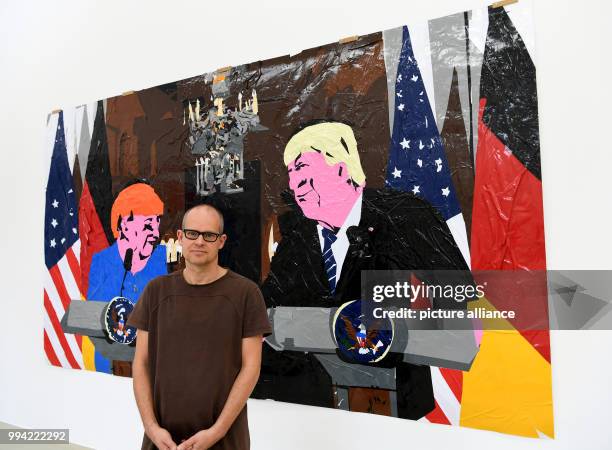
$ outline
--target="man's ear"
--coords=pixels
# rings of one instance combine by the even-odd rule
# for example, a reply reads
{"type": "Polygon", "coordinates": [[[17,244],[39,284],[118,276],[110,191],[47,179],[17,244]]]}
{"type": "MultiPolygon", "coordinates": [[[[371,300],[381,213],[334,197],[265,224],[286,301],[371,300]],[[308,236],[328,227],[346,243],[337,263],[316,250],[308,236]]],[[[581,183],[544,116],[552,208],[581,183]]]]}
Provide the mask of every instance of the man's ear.
{"type": "Polygon", "coordinates": [[[220,243],[219,249],[222,249],[224,246],[227,239],[227,235],[225,234],[223,234],[219,237],[220,243]]]}

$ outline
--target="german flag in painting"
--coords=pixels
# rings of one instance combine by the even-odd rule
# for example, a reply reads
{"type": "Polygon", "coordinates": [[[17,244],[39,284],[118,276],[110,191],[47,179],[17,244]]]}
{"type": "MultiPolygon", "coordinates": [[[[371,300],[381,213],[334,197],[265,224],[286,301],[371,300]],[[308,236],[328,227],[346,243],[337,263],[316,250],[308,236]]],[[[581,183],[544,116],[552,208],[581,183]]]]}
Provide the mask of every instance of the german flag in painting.
{"type": "Polygon", "coordinates": [[[503,8],[489,8],[489,24],[481,77],[480,98],[479,133],[476,160],[471,257],[473,270],[523,269],[530,270],[546,269],[545,252],[536,81],[535,67],[520,36],[503,8]]]}
{"type": "MultiPolygon", "coordinates": [[[[479,133],[476,162],[472,224],[471,254],[473,270],[546,270],[543,212],[536,79],[535,67],[522,39],[503,8],[489,8],[489,24],[482,69],[479,122],[479,133]]],[[[546,360],[550,362],[550,349],[548,333],[536,332],[522,332],[546,360]]]]}
{"type": "MultiPolygon", "coordinates": [[[[472,270],[546,270],[536,80],[535,67],[522,39],[504,8],[489,8],[489,22],[481,75],[478,138],[471,237],[472,270]]],[[[470,370],[464,377],[461,425],[533,437],[544,435],[554,437],[549,331],[504,330],[500,331],[484,331],[479,352],[470,370]]],[[[496,308],[495,299],[489,298],[472,307],[496,308]]]]}
{"type": "Polygon", "coordinates": [[[98,102],[90,150],[86,170],[85,180],[79,204],[79,231],[82,238],[80,255],[82,272],[82,284],[83,292],[87,292],[89,283],[89,271],[93,254],[109,246],[114,240],[110,226],[110,213],[112,205],[112,186],[103,101],[98,102]]]}

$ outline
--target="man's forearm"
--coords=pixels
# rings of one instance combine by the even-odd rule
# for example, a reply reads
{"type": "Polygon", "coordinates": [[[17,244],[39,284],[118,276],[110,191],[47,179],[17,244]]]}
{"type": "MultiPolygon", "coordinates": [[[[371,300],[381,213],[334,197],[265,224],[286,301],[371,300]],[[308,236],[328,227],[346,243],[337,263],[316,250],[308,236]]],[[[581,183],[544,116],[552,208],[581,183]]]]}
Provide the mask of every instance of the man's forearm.
{"type": "Polygon", "coordinates": [[[151,384],[147,366],[143,364],[133,364],[132,370],[133,374],[133,385],[136,401],[146,433],[151,427],[159,426],[154,413],[153,405],[151,384]]]}
{"type": "Polygon", "coordinates": [[[211,429],[215,431],[221,439],[225,435],[237,417],[244,407],[258,380],[260,371],[259,365],[255,366],[243,366],[235,380],[227,400],[219,417],[211,429]]]}

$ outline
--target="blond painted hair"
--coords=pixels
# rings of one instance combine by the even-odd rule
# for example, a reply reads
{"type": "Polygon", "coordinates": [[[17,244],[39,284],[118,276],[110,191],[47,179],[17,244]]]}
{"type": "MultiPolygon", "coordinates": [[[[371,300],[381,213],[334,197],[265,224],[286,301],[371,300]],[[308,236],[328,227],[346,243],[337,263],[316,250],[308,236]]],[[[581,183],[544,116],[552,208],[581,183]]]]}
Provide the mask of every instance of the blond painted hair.
{"type": "Polygon", "coordinates": [[[291,137],[284,150],[284,162],[286,166],[302,153],[318,151],[325,157],[327,164],[332,165],[342,162],[346,164],[351,179],[358,185],[363,185],[366,178],[361,165],[357,147],[357,143],[352,128],[348,125],[338,122],[322,122],[306,127],[291,137]]]}

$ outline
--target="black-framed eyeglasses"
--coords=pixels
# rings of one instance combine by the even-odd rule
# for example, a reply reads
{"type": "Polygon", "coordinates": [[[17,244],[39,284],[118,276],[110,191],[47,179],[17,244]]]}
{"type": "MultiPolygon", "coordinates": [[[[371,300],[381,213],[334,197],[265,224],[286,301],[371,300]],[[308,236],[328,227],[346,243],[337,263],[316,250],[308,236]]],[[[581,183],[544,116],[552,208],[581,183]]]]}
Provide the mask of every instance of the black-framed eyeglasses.
{"type": "Polygon", "coordinates": [[[224,233],[217,233],[209,231],[205,231],[201,232],[196,230],[188,229],[183,229],[183,233],[187,239],[192,240],[197,240],[201,234],[203,238],[206,242],[214,242],[218,240],[218,238],[224,233]]]}

